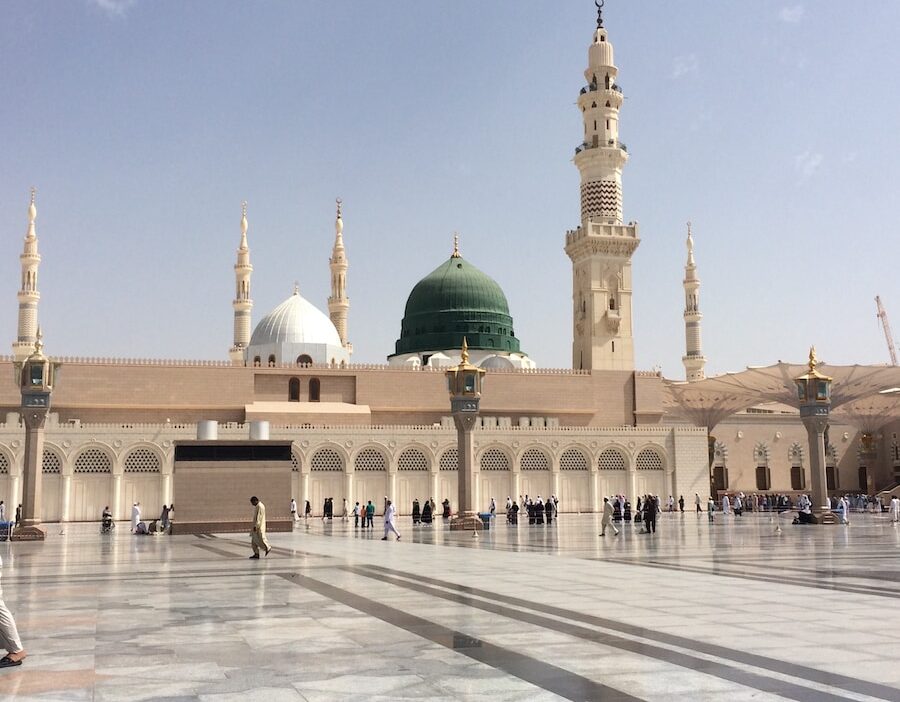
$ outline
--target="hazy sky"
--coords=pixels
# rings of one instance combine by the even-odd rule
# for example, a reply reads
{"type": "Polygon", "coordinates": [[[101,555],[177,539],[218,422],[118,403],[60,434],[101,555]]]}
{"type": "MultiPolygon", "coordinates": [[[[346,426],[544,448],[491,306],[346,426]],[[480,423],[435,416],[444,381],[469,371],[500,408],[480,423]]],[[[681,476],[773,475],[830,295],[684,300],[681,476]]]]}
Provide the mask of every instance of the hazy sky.
{"type": "MultiPolygon", "coordinates": [[[[392,352],[409,290],[449,255],[456,229],[464,256],[498,281],[507,294],[521,346],[542,366],[571,366],[571,267],[563,249],[565,232],[579,223],[579,177],[570,159],[583,134],[577,99],[596,15],[591,0],[385,0],[381,2],[183,2],[172,0],[11,0],[0,7],[0,232],[0,326],[9,344],[15,339],[19,261],[30,185],[38,186],[41,310],[47,352],[59,355],[226,359],[232,336],[233,265],[239,238],[240,202],[248,200],[255,322],[291,293],[295,279],[308,300],[326,310],[335,197],[342,196],[349,267],[349,333],[357,362],[381,362],[392,352]]],[[[636,366],[682,378],[684,222],[694,222],[708,374],[803,357],[812,342],[829,363],[883,363],[889,359],[872,298],[880,293],[900,335],[900,288],[897,202],[900,177],[899,2],[681,0],[677,2],[607,0],[605,16],[626,97],[620,132],[631,156],[624,173],[625,219],[640,221],[642,243],[633,259],[636,366]]]]}

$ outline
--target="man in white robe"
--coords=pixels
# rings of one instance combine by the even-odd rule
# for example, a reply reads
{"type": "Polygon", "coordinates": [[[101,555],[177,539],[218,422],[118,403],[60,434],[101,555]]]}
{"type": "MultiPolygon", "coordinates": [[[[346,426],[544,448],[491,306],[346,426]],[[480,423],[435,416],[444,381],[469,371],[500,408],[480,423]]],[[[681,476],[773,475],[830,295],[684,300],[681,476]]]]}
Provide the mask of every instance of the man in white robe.
{"type": "Polygon", "coordinates": [[[731,503],[729,498],[727,494],[722,496],[722,510],[723,516],[727,516],[730,512],[731,503]]]}
{"type": "Polygon", "coordinates": [[[900,522],[900,499],[898,496],[894,495],[891,500],[890,507],[891,521],[894,523],[900,522]]]}
{"type": "MultiPolygon", "coordinates": [[[[0,645],[7,651],[7,655],[0,659],[0,668],[20,666],[27,655],[22,645],[14,619],[2,598],[2,591],[0,591],[0,645]]],[[[0,559],[0,567],[2,567],[2,559],[0,559]]]]}
{"type": "Polygon", "coordinates": [[[259,553],[261,549],[265,551],[267,557],[271,549],[266,537],[266,514],[265,505],[256,496],[252,496],[250,501],[254,508],[254,514],[251,529],[251,547],[254,553],[248,558],[253,559],[259,559],[259,553]]]}
{"type": "Polygon", "coordinates": [[[390,500],[386,500],[384,514],[384,535],[382,540],[388,540],[388,535],[391,531],[396,535],[396,539],[399,541],[401,537],[394,524],[394,520],[396,509],[390,500]]]}
{"type": "Polygon", "coordinates": [[[846,496],[841,498],[840,498],[838,506],[841,516],[841,523],[844,524],[849,525],[849,501],[846,496]]]}
{"type": "Polygon", "coordinates": [[[601,521],[601,530],[600,535],[605,536],[606,527],[611,526],[615,534],[618,535],[619,531],[613,523],[612,523],[614,511],[613,505],[609,501],[609,497],[604,497],[603,511],[601,521]]]}
{"type": "Polygon", "coordinates": [[[131,529],[132,533],[136,533],[137,530],[137,526],[140,521],[141,514],[140,505],[139,501],[133,504],[131,515],[131,529]]]}

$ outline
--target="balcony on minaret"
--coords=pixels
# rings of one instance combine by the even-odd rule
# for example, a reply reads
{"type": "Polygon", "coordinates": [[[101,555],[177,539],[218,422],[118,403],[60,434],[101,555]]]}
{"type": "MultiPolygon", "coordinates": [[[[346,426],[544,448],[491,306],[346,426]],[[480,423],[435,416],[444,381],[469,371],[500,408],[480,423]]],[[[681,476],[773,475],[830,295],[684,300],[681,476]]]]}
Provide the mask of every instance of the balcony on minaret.
{"type": "Polygon", "coordinates": [[[618,333],[621,320],[621,316],[619,310],[616,308],[612,308],[608,307],[605,314],[606,324],[607,328],[610,332],[615,334],[618,333]]]}
{"type": "Polygon", "coordinates": [[[640,243],[638,223],[618,224],[597,221],[593,218],[588,218],[587,222],[582,226],[567,232],[565,249],[568,255],[577,259],[593,254],[602,254],[614,258],[629,259],[640,243]]]}

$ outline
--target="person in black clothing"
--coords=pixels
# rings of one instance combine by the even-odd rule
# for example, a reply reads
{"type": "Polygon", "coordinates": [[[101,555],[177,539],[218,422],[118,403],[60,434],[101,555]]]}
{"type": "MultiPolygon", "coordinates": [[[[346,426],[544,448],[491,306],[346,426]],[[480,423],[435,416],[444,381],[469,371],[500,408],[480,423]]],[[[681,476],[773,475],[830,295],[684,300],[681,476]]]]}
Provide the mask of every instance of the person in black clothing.
{"type": "Polygon", "coordinates": [[[680,512],[684,513],[684,505],[685,503],[683,495],[681,495],[678,500],[678,501],[680,512]]]}
{"type": "Polygon", "coordinates": [[[450,502],[446,497],[442,503],[443,510],[442,517],[446,519],[449,519],[451,515],[451,507],[450,502]]]}
{"type": "Polygon", "coordinates": [[[417,499],[414,498],[412,508],[412,519],[414,525],[420,523],[421,515],[420,509],[420,505],[417,499]]]}
{"type": "Polygon", "coordinates": [[[552,523],[554,507],[553,499],[548,499],[545,505],[545,513],[546,517],[547,525],[551,525],[552,523]]]}
{"type": "Polygon", "coordinates": [[[432,524],[432,509],[431,502],[426,500],[424,506],[422,510],[421,519],[422,524],[432,524]]]}
{"type": "Polygon", "coordinates": [[[658,507],[656,498],[647,495],[644,506],[644,514],[645,528],[648,533],[655,533],[658,507]]]}

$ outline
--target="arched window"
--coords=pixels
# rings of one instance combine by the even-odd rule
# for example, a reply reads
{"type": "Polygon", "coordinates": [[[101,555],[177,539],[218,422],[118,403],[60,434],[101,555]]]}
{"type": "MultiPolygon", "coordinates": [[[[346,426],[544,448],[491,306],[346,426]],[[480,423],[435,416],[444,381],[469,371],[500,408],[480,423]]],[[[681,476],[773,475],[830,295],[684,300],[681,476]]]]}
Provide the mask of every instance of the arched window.
{"type": "Polygon", "coordinates": [[[311,378],[309,382],[309,402],[320,402],[320,380],[317,378],[311,378]]]}
{"type": "Polygon", "coordinates": [[[261,365],[261,360],[260,356],[255,356],[253,360],[253,366],[256,367],[260,367],[261,365]]]}
{"type": "Polygon", "coordinates": [[[270,354],[268,358],[268,366],[273,368],[276,364],[276,358],[274,354],[270,354]]]}
{"type": "Polygon", "coordinates": [[[303,354],[298,356],[295,363],[299,366],[306,365],[310,365],[313,363],[313,359],[308,354],[303,354]]]}
{"type": "Polygon", "coordinates": [[[616,308],[616,302],[615,298],[611,297],[610,296],[609,303],[609,309],[615,312],[616,308]]]}
{"type": "Polygon", "coordinates": [[[289,381],[289,402],[300,402],[300,382],[299,378],[291,378],[289,381]]]}

